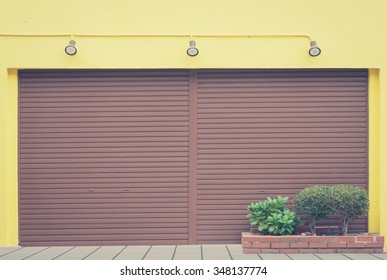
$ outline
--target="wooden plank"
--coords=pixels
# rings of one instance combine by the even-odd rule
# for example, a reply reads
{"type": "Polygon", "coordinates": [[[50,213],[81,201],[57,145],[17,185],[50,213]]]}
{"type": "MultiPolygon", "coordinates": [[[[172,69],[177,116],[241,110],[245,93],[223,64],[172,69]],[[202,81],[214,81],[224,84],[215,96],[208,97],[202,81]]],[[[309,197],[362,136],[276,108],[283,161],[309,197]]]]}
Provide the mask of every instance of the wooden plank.
{"type": "Polygon", "coordinates": [[[173,260],[202,260],[202,253],[201,246],[199,245],[181,245],[177,246],[174,256],[173,260]]]}
{"type": "Polygon", "coordinates": [[[150,249],[150,246],[126,246],[125,249],[120,252],[114,259],[117,260],[142,260],[150,249]]]}
{"type": "Polygon", "coordinates": [[[0,257],[13,252],[21,249],[21,247],[0,247],[0,257]]]}
{"type": "Polygon", "coordinates": [[[290,260],[292,259],[285,254],[259,254],[260,258],[263,260],[290,260]]]}
{"type": "Polygon", "coordinates": [[[57,258],[73,249],[75,247],[70,246],[66,246],[62,247],[61,246],[57,247],[49,247],[49,248],[31,256],[24,259],[31,260],[52,260],[57,258]]]}
{"type": "Polygon", "coordinates": [[[47,249],[48,249],[48,247],[42,246],[38,247],[25,247],[7,254],[0,256],[0,260],[20,260],[25,259],[34,255],[47,249]]]}
{"type": "Polygon", "coordinates": [[[231,257],[231,259],[236,260],[261,260],[261,258],[257,255],[259,254],[244,254],[241,245],[237,245],[233,244],[235,245],[226,245],[227,248],[230,253],[231,257]]]}
{"type": "Polygon", "coordinates": [[[225,245],[202,245],[203,255],[203,260],[231,260],[230,254],[229,253],[225,245]]]}
{"type": "Polygon", "coordinates": [[[99,246],[77,246],[61,255],[56,258],[58,260],[82,260],[95,251],[99,248],[101,247],[99,246]]]}
{"type": "Polygon", "coordinates": [[[176,246],[156,246],[154,247],[152,246],[146,255],[145,254],[144,260],[172,260],[176,249],[176,246]]]}
{"type": "Polygon", "coordinates": [[[126,247],[124,246],[102,246],[93,252],[85,258],[83,259],[88,260],[112,260],[126,247]]]}
{"type": "Polygon", "coordinates": [[[346,257],[352,260],[380,260],[377,256],[370,254],[361,254],[350,253],[346,254],[342,254],[346,257]]]}

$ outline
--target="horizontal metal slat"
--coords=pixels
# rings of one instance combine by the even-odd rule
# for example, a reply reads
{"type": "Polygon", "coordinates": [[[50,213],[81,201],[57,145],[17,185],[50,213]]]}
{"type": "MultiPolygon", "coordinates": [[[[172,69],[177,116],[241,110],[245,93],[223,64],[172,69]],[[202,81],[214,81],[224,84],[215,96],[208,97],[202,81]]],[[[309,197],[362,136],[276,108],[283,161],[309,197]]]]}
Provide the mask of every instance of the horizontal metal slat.
{"type": "Polygon", "coordinates": [[[199,133],[201,133],[206,129],[212,129],[215,131],[219,131],[215,129],[250,129],[273,128],[277,128],[278,130],[285,129],[289,129],[289,128],[293,129],[306,128],[304,129],[315,128],[317,129],[322,128],[354,128],[352,127],[359,128],[366,128],[367,125],[366,122],[331,122],[327,121],[323,122],[322,121],[318,122],[301,122],[295,123],[288,119],[288,122],[276,123],[277,122],[269,123],[263,123],[259,122],[255,123],[250,122],[245,124],[242,120],[238,123],[218,123],[212,124],[208,123],[204,124],[198,124],[199,133]]]}
{"type": "Polygon", "coordinates": [[[214,114],[209,116],[198,119],[199,128],[206,124],[218,124],[216,125],[226,124],[231,125],[235,123],[240,124],[247,124],[251,123],[256,124],[262,123],[269,124],[273,124],[282,123],[289,124],[306,123],[310,124],[321,123],[331,123],[335,122],[346,123],[365,123],[364,117],[348,116],[349,117],[332,116],[328,117],[324,116],[311,117],[311,116],[296,117],[289,115],[285,118],[286,117],[278,117],[277,113],[269,117],[267,116],[257,117],[252,114],[246,114],[242,117],[226,114],[219,116],[218,114],[214,114]]]}
{"type": "MultiPolygon", "coordinates": [[[[148,207],[145,207],[143,202],[128,203],[116,202],[112,204],[98,203],[87,203],[89,204],[81,203],[69,203],[68,202],[61,204],[56,203],[48,204],[32,204],[24,205],[19,209],[23,212],[35,209],[46,209],[47,212],[49,212],[53,209],[103,209],[108,210],[116,208],[117,209],[136,209],[139,213],[148,207]]],[[[188,206],[188,203],[176,202],[173,203],[169,202],[157,202],[157,206],[161,208],[165,207],[169,208],[173,208],[177,211],[185,211],[188,206]]]]}
{"type": "MultiPolygon", "coordinates": [[[[275,95],[270,97],[262,97],[257,95],[256,97],[245,97],[243,101],[249,103],[259,104],[262,103],[272,103],[276,102],[279,104],[285,103],[283,104],[289,103],[291,104],[297,102],[301,103],[332,102],[364,102],[367,100],[365,96],[349,96],[345,97],[335,96],[329,97],[311,96],[311,95],[304,97],[295,97],[291,96],[285,97],[275,97],[275,95]]],[[[234,97],[222,97],[214,98],[201,98],[198,106],[204,106],[201,104],[226,103],[231,103],[235,104],[240,102],[241,97],[237,95],[234,97]]]]}
{"type": "Polygon", "coordinates": [[[127,244],[131,245],[135,244],[142,245],[150,245],[175,244],[181,240],[184,242],[179,244],[187,244],[188,233],[162,233],[156,231],[152,233],[148,231],[143,232],[135,233],[114,234],[107,232],[103,234],[93,234],[89,233],[72,235],[74,234],[60,235],[55,234],[51,235],[43,234],[34,236],[34,235],[23,234],[24,240],[27,246],[33,246],[52,244],[52,246],[69,245],[102,245],[113,244],[118,245],[127,244]],[[117,241],[116,244],[112,242],[117,241]],[[133,241],[139,241],[136,243],[133,241]],[[66,241],[70,242],[65,243],[66,241]]]}
{"type": "Polygon", "coordinates": [[[298,177],[300,178],[294,178],[295,176],[291,178],[287,178],[283,176],[283,178],[270,178],[248,179],[225,179],[209,180],[201,179],[198,185],[203,185],[207,186],[214,185],[228,185],[235,184],[233,185],[252,184],[277,184],[290,183],[289,180],[292,179],[291,182],[292,183],[301,184],[305,186],[329,184],[329,185],[336,184],[352,184],[356,185],[360,184],[364,185],[367,181],[363,176],[360,178],[356,178],[356,179],[349,175],[347,177],[337,176],[333,177],[330,175],[323,176],[321,173],[319,177],[307,178],[298,177]]]}
{"type": "Polygon", "coordinates": [[[188,172],[188,168],[186,164],[182,164],[182,167],[160,167],[156,165],[159,165],[154,163],[152,167],[139,167],[136,165],[131,168],[107,168],[106,165],[102,168],[97,168],[81,166],[82,168],[36,168],[25,169],[19,173],[22,174],[48,174],[46,173],[55,174],[80,174],[101,173],[113,173],[115,174],[124,173],[128,174],[133,173],[158,173],[165,172],[169,173],[188,172]]]}
{"type": "Polygon", "coordinates": [[[364,115],[366,106],[350,106],[346,107],[334,106],[318,106],[318,104],[315,106],[310,106],[310,104],[302,104],[306,106],[298,107],[297,108],[297,104],[292,104],[295,106],[289,106],[289,104],[285,104],[281,107],[274,106],[269,108],[268,104],[260,104],[263,106],[253,106],[256,104],[244,104],[243,103],[244,107],[231,107],[225,108],[222,106],[214,107],[208,106],[209,108],[198,107],[199,119],[201,116],[201,114],[210,114],[219,113],[223,114],[242,113],[265,113],[280,114],[287,113],[285,114],[294,113],[302,114],[315,113],[329,113],[330,116],[334,116],[336,113],[340,114],[344,112],[350,112],[355,114],[359,113],[360,108],[363,108],[363,113],[364,115]]]}
{"type": "Polygon", "coordinates": [[[66,148],[21,148],[19,153],[23,156],[28,154],[31,155],[36,154],[43,155],[48,154],[52,154],[60,156],[62,154],[73,154],[75,153],[80,155],[86,153],[91,153],[100,154],[109,153],[111,154],[116,153],[145,152],[188,152],[188,146],[177,146],[173,147],[167,146],[148,146],[146,147],[92,147],[72,148],[74,147],[66,148]]]}
{"type": "Polygon", "coordinates": [[[153,208],[129,208],[123,207],[121,208],[76,208],[50,209],[49,213],[47,213],[47,209],[31,208],[20,216],[21,220],[26,221],[30,221],[36,219],[40,220],[44,219],[48,219],[60,221],[61,218],[65,220],[80,219],[108,219],[110,220],[114,218],[121,219],[140,219],[142,220],[150,218],[163,218],[167,217],[176,219],[179,218],[188,218],[188,211],[184,211],[181,207],[160,207],[156,213],[153,208]]]}

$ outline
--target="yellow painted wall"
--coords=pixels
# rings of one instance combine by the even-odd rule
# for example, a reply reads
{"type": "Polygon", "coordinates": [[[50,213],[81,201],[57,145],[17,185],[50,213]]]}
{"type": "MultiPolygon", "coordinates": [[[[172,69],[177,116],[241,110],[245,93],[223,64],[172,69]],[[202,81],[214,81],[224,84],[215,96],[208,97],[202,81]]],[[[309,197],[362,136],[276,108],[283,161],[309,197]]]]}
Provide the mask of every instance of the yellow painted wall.
{"type": "Polygon", "coordinates": [[[14,70],[5,71],[1,68],[0,75],[0,162],[0,246],[14,245],[18,244],[18,201],[17,197],[18,193],[17,176],[17,146],[18,142],[17,137],[17,123],[18,119],[17,112],[17,72],[14,70]]]}
{"type": "Polygon", "coordinates": [[[63,1],[41,0],[0,0],[0,200],[0,246],[17,245],[17,84],[16,69],[57,68],[236,68],[369,68],[370,72],[370,196],[372,203],[369,229],[387,236],[387,171],[387,137],[387,112],[379,108],[387,108],[387,0],[354,1],[350,0],[296,0],[246,0],[242,1],[220,0],[198,0],[194,1],[170,0],[166,1],[150,0],[71,0],[63,1]],[[317,41],[323,52],[319,57],[313,58],[308,55],[309,37],[317,41]],[[193,58],[185,55],[191,34],[200,50],[199,56],[193,58]],[[72,57],[65,54],[64,49],[72,35],[76,42],[79,53],[72,57]]]}
{"type": "Polygon", "coordinates": [[[379,180],[380,180],[380,108],[380,88],[379,69],[369,69],[369,96],[368,100],[369,112],[369,159],[369,196],[370,200],[369,221],[369,232],[380,232],[380,216],[381,196],[379,180]]]}

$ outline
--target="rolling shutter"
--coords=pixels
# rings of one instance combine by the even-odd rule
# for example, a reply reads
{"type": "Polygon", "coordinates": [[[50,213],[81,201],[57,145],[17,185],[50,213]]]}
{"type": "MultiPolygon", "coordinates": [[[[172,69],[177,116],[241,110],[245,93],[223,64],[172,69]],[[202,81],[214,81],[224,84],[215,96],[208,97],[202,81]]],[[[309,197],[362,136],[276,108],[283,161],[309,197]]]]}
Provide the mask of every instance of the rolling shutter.
{"type": "MultiPolygon", "coordinates": [[[[240,243],[240,232],[249,230],[246,206],[252,202],[279,195],[292,197],[303,188],[317,184],[350,184],[367,187],[367,70],[359,70],[92,70],[35,71],[27,70],[19,74],[20,111],[19,130],[19,213],[21,245],[103,245],[240,243]]],[[[367,231],[367,218],[363,217],[350,224],[350,231],[367,231]]]]}
{"type": "Polygon", "coordinates": [[[188,244],[188,75],[185,71],[23,71],[20,75],[20,240],[22,245],[126,244],[188,244]]]}
{"type": "MultiPolygon", "coordinates": [[[[351,184],[367,187],[367,71],[313,71],[309,70],[263,71],[201,71],[198,75],[198,243],[240,243],[240,232],[249,230],[249,226],[246,222],[247,204],[278,195],[292,197],[301,189],[316,184],[351,184]]],[[[365,231],[367,227],[366,219],[362,218],[350,223],[353,231],[365,231]]]]}

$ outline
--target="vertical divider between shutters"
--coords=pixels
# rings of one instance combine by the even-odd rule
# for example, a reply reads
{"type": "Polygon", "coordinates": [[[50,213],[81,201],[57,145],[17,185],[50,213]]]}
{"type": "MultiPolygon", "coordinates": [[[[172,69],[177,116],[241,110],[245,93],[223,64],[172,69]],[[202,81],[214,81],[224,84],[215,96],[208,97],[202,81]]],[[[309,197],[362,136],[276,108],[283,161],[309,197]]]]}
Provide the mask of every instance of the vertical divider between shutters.
{"type": "Polygon", "coordinates": [[[197,244],[197,70],[189,70],[189,244],[197,244]]]}

